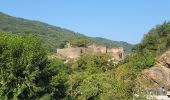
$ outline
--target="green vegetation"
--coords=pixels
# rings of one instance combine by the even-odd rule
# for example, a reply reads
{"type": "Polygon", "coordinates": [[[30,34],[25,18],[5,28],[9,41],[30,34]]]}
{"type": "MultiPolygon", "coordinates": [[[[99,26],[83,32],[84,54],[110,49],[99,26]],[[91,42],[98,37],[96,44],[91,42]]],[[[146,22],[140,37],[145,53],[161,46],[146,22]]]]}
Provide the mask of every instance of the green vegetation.
{"type": "Polygon", "coordinates": [[[100,54],[92,55],[84,54],[81,59],[76,62],[64,65],[62,61],[58,60],[48,60],[46,50],[42,46],[42,44],[37,36],[29,35],[13,35],[2,33],[0,36],[0,74],[1,78],[0,79],[0,98],[3,99],[51,99],[71,99],[75,100],[76,99],[80,100],[93,99],[100,99],[102,100],[111,98],[114,99],[120,99],[131,98],[130,92],[131,90],[130,86],[125,82],[119,78],[115,78],[115,74],[113,71],[116,67],[113,63],[109,62],[110,56],[105,54],[100,54]],[[117,95],[114,94],[117,93],[117,95]]]}
{"type": "MultiPolygon", "coordinates": [[[[135,85],[135,81],[134,79],[141,73],[144,69],[152,67],[157,62],[156,57],[164,52],[169,49],[170,45],[169,43],[170,37],[170,22],[166,22],[161,25],[156,26],[156,28],[154,28],[145,35],[141,43],[135,45],[132,52],[130,56],[128,57],[118,65],[117,72],[116,72],[118,77],[122,78],[122,79],[130,82],[129,84],[133,85],[131,86],[135,85]],[[132,82],[134,82],[134,83],[130,83],[132,82]]],[[[139,91],[136,89],[132,88],[132,89],[134,92],[139,91]]],[[[138,87],[139,89],[141,88],[139,87],[138,87]]]]}
{"type": "Polygon", "coordinates": [[[84,38],[80,38],[76,40],[72,41],[72,43],[71,44],[76,47],[86,47],[90,44],[90,40],[89,42],[88,38],[82,37],[84,38]]]}
{"type": "Polygon", "coordinates": [[[56,48],[62,48],[65,44],[66,42],[70,42],[70,43],[74,42],[78,39],[80,39],[84,38],[88,40],[89,44],[91,44],[93,43],[105,45],[109,47],[123,47],[128,54],[131,50],[131,47],[132,45],[125,42],[121,42],[113,41],[101,38],[93,38],[85,36],[79,33],[76,33],[72,31],[58,27],[53,26],[48,24],[37,21],[25,20],[27,19],[13,17],[0,12],[0,31],[9,32],[7,33],[16,34],[27,34],[32,33],[36,35],[37,35],[42,38],[43,45],[47,47],[49,52],[55,52],[56,50],[56,48]]]}
{"type": "MultiPolygon", "coordinates": [[[[92,55],[84,54],[81,58],[76,64],[72,64],[73,72],[69,75],[70,77],[68,81],[69,87],[67,93],[70,99],[83,100],[105,100],[109,99],[113,100],[118,99],[123,100],[132,99],[134,93],[136,92],[137,88],[134,88],[136,84],[135,81],[136,78],[144,69],[152,67],[156,62],[156,56],[157,56],[162,53],[168,49],[170,45],[169,41],[170,37],[170,22],[166,22],[161,25],[159,25],[144,36],[144,38],[141,43],[138,44],[134,46],[133,51],[132,53],[117,65],[108,62],[109,56],[110,55],[101,55],[103,54],[92,55]]],[[[143,97],[139,99],[145,99],[145,97],[143,97]]]]}
{"type": "Polygon", "coordinates": [[[169,49],[170,45],[170,22],[165,22],[161,25],[156,26],[156,28],[154,28],[148,32],[149,33],[145,35],[141,43],[138,44],[133,47],[133,52],[131,56],[131,57],[127,58],[129,59],[128,63],[130,62],[134,63],[133,66],[137,67],[136,69],[142,70],[146,68],[150,67],[155,64],[156,59],[154,58],[164,52],[168,49],[169,49]]]}
{"type": "Polygon", "coordinates": [[[149,33],[144,36],[144,38],[141,43],[137,45],[134,47],[134,51],[141,52],[149,51],[151,53],[161,54],[163,52],[167,50],[170,46],[170,22],[165,22],[161,25],[157,25],[155,29],[154,27],[149,33]]]}
{"type": "Polygon", "coordinates": [[[68,85],[69,85],[67,93],[68,94],[68,98],[72,100],[113,100],[117,99],[119,100],[130,99],[131,97],[131,89],[129,85],[124,81],[116,77],[114,70],[115,70],[116,66],[112,65],[111,61],[109,65],[108,59],[111,58],[107,55],[105,54],[100,54],[92,55],[84,54],[82,58],[75,64],[71,64],[74,66],[71,66],[73,71],[72,72],[69,76],[68,85]]]}
{"type": "Polygon", "coordinates": [[[85,100],[131,100],[135,91],[135,81],[136,77],[140,74],[142,70],[152,67],[156,62],[155,57],[168,49],[170,45],[170,22],[166,22],[161,25],[159,25],[144,36],[144,38],[141,43],[134,45],[131,55],[127,56],[124,60],[116,64],[110,60],[110,56],[107,54],[98,54],[91,55],[83,53],[79,60],[75,62],[71,61],[66,64],[63,63],[63,61],[56,59],[48,59],[47,55],[48,51],[45,47],[50,47],[55,48],[59,46],[62,47],[65,43],[70,42],[75,46],[86,46],[90,43],[92,43],[95,41],[98,43],[105,43],[109,46],[114,45],[114,42],[100,38],[91,38],[66,30],[38,22],[25,20],[25,19],[16,18],[0,14],[1,33],[0,34],[0,99],[5,100],[13,99],[16,100],[26,99],[41,100],[85,100]],[[27,33],[34,32],[36,33],[33,35],[27,33]],[[25,33],[23,34],[11,34],[13,33],[25,33]],[[5,34],[4,31],[10,32],[5,34]],[[45,43],[46,46],[42,45],[45,43]],[[45,39],[47,42],[44,42],[45,39]]]}
{"type": "Polygon", "coordinates": [[[64,98],[66,94],[65,93],[66,87],[65,83],[66,79],[66,70],[62,71],[64,68],[64,64],[58,61],[52,61],[48,60],[46,50],[42,47],[41,43],[38,38],[32,35],[26,36],[11,35],[5,34],[1,34],[0,37],[0,99],[4,100],[3,99],[7,100],[12,99],[16,100],[17,99],[42,99],[46,98],[50,99],[59,99],[64,98]]]}

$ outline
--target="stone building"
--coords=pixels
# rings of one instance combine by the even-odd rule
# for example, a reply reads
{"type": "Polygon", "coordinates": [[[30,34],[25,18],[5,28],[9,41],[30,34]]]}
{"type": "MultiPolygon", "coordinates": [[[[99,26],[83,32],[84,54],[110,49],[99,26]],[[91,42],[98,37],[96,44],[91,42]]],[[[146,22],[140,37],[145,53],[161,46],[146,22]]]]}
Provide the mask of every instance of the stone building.
{"type": "Polygon", "coordinates": [[[63,59],[76,59],[80,57],[82,53],[82,48],[81,47],[78,47],[74,48],[69,48],[57,49],[57,57],[63,59]]]}
{"type": "Polygon", "coordinates": [[[122,60],[124,57],[124,51],[122,47],[118,48],[107,48],[107,53],[109,53],[114,59],[118,60],[122,60]]]}
{"type": "Polygon", "coordinates": [[[113,59],[118,60],[118,61],[123,59],[124,57],[124,52],[123,48],[108,48],[105,46],[97,46],[93,44],[94,45],[91,45],[85,48],[86,47],[72,47],[68,46],[67,48],[59,49],[57,49],[57,54],[56,54],[58,58],[63,59],[78,59],[84,51],[85,54],[86,53],[90,54],[103,53],[107,53],[111,55],[113,59]]]}
{"type": "Polygon", "coordinates": [[[90,54],[101,53],[106,53],[107,52],[107,48],[104,46],[97,46],[93,44],[94,45],[91,45],[86,48],[84,48],[84,51],[90,54]]]}

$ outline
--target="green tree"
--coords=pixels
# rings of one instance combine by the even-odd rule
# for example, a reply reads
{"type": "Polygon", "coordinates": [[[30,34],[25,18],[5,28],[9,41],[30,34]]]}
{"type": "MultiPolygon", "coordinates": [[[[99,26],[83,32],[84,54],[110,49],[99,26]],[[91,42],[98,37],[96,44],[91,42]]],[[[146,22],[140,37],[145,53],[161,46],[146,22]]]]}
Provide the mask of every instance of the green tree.
{"type": "Polygon", "coordinates": [[[103,54],[99,53],[93,55],[84,53],[78,61],[77,63],[78,63],[79,68],[84,69],[95,69],[105,71],[110,70],[114,67],[112,62],[109,62],[109,58],[110,60],[111,58],[112,57],[107,54],[103,54]]]}
{"type": "Polygon", "coordinates": [[[41,42],[40,41],[36,36],[30,35],[26,36],[12,35],[4,34],[0,34],[0,99],[39,99],[47,97],[50,99],[51,98],[60,99],[65,97],[65,93],[64,91],[65,87],[64,83],[65,79],[60,76],[57,67],[61,66],[61,64],[56,64],[54,67],[53,61],[48,60],[46,51],[42,46],[41,42]]]}
{"type": "Polygon", "coordinates": [[[68,95],[69,99],[78,100],[117,100],[115,99],[122,100],[126,100],[131,98],[131,89],[130,85],[125,82],[122,80],[117,79],[112,72],[105,72],[101,73],[101,72],[91,74],[87,72],[81,72],[77,73],[76,73],[70,76],[71,79],[67,82],[70,84],[68,91],[68,95]]]}
{"type": "Polygon", "coordinates": [[[76,40],[72,42],[73,46],[83,47],[87,47],[89,45],[90,41],[88,38],[84,37],[77,39],[76,40]]]}
{"type": "Polygon", "coordinates": [[[132,84],[125,84],[127,83],[123,80],[116,77],[115,74],[114,69],[117,68],[108,62],[108,61],[110,58],[110,56],[106,54],[97,54],[91,55],[85,54],[79,59],[76,66],[76,63],[74,66],[78,67],[76,68],[74,68],[72,73],[69,75],[69,79],[68,81],[69,87],[67,91],[68,97],[68,99],[77,100],[105,100],[126,99],[130,99],[131,97],[131,89],[130,85],[132,84]]]}

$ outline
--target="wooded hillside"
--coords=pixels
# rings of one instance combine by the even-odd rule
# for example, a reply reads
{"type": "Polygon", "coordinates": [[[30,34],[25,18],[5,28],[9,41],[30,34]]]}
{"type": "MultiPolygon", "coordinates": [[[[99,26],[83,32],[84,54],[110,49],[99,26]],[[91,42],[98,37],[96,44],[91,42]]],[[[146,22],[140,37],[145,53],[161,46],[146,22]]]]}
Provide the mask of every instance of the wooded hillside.
{"type": "Polygon", "coordinates": [[[124,51],[129,53],[131,50],[131,44],[125,42],[113,41],[101,38],[97,38],[89,37],[79,33],[77,33],[73,31],[55,26],[44,23],[39,21],[29,20],[21,18],[13,17],[8,15],[1,12],[0,13],[0,31],[4,31],[13,34],[26,34],[31,33],[40,36],[42,39],[43,43],[48,49],[51,52],[56,50],[56,48],[60,48],[61,47],[67,42],[71,42],[75,41],[75,40],[80,38],[84,38],[88,39],[88,40],[91,44],[93,43],[105,45],[109,47],[122,47],[126,50],[124,51]]]}

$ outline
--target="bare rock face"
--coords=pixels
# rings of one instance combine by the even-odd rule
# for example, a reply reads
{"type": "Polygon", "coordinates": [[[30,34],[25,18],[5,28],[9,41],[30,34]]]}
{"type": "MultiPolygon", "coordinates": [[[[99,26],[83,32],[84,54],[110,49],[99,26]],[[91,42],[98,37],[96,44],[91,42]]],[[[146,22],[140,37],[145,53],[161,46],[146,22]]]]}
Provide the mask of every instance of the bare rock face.
{"type": "Polygon", "coordinates": [[[170,69],[164,66],[160,65],[157,65],[149,69],[144,70],[142,73],[142,75],[144,75],[145,76],[147,80],[145,81],[151,81],[151,84],[149,85],[154,85],[152,84],[153,82],[155,87],[156,86],[167,87],[169,83],[169,80],[170,76],[169,78],[170,69]]]}
{"type": "Polygon", "coordinates": [[[152,88],[161,87],[170,88],[170,50],[168,50],[168,51],[161,55],[158,59],[158,63],[154,66],[152,68],[146,69],[142,72],[140,76],[136,79],[137,86],[140,87],[138,86],[145,88],[152,88]]]}
{"type": "Polygon", "coordinates": [[[170,68],[170,50],[161,55],[159,59],[159,63],[169,68],[170,68]]]}

